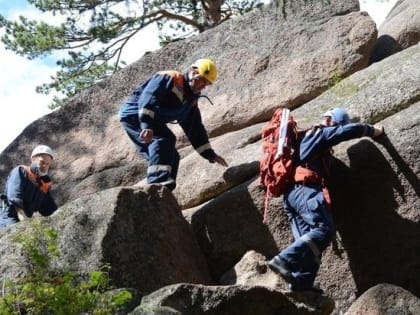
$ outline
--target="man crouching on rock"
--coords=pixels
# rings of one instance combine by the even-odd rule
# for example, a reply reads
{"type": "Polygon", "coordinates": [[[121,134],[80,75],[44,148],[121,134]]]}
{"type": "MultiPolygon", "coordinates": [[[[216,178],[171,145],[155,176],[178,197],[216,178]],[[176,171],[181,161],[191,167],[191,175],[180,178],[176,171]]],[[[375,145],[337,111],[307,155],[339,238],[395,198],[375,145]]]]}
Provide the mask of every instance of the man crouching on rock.
{"type": "Polygon", "coordinates": [[[175,189],[180,157],[175,147],[176,137],[168,127],[167,123],[177,121],[184,131],[196,151],[211,163],[215,162],[227,168],[227,162],[213,151],[210,145],[207,132],[202,122],[201,115],[197,102],[202,90],[208,85],[213,84],[217,78],[217,68],[211,59],[199,59],[190,67],[189,71],[182,73],[174,70],[157,72],[133,91],[131,95],[121,108],[119,113],[120,121],[128,136],[135,146],[139,154],[148,161],[147,176],[147,183],[164,185],[171,190],[175,189]]]}
{"type": "Polygon", "coordinates": [[[5,193],[1,195],[0,228],[32,217],[37,211],[43,216],[48,216],[55,212],[57,206],[50,193],[51,183],[51,179],[48,174],[50,166],[54,158],[52,149],[45,145],[39,145],[32,151],[31,158],[31,165],[20,165],[14,168],[10,173],[6,182],[5,193]]]}

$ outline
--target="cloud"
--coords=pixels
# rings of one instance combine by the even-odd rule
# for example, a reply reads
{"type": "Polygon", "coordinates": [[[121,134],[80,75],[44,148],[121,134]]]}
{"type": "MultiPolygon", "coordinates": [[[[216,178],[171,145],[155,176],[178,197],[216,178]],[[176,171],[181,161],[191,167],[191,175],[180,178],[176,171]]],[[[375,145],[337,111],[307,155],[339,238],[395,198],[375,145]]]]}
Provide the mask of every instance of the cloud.
{"type": "Polygon", "coordinates": [[[390,11],[394,6],[398,0],[360,0],[360,10],[368,12],[371,17],[375,22],[378,28],[381,25],[390,11]]]}
{"type": "Polygon", "coordinates": [[[138,60],[142,55],[148,51],[156,50],[160,48],[158,37],[157,25],[149,25],[143,30],[134,36],[127,44],[123,51],[122,58],[128,64],[138,60]]]}
{"type": "MultiPolygon", "coordinates": [[[[52,101],[53,96],[35,93],[35,87],[47,82],[51,82],[51,77],[58,69],[52,61],[58,56],[63,56],[62,52],[43,59],[29,60],[5,49],[2,43],[0,43],[0,87],[0,104],[1,108],[0,123],[0,152],[4,150],[23,130],[24,128],[37,119],[51,112],[47,107],[52,101]]],[[[155,50],[159,48],[156,27],[152,26],[136,35],[125,48],[122,59],[129,64],[139,59],[146,51],[155,50]]],[[[60,17],[55,17],[51,14],[43,13],[32,7],[26,2],[26,7],[17,7],[3,10],[3,6],[0,1],[0,6],[3,15],[10,19],[16,20],[20,15],[36,20],[41,20],[48,23],[57,24],[65,20],[60,17]]]]}
{"type": "Polygon", "coordinates": [[[48,105],[51,101],[52,97],[35,93],[35,87],[48,80],[50,75],[54,74],[54,69],[40,62],[30,61],[0,47],[0,55],[2,56],[0,66],[0,87],[0,101],[2,114],[0,117],[0,150],[3,150],[28,124],[49,112],[48,105]]]}
{"type": "MultiPolygon", "coordinates": [[[[2,113],[0,117],[0,151],[3,151],[23,130],[28,125],[35,120],[50,112],[48,105],[52,100],[52,96],[41,95],[35,92],[35,87],[44,83],[50,81],[50,76],[55,73],[56,67],[45,59],[41,60],[29,60],[5,49],[4,45],[0,43],[0,53],[1,57],[0,62],[0,103],[2,113]]],[[[15,20],[20,15],[33,19],[42,20],[46,22],[51,22],[58,19],[50,14],[43,13],[31,6],[29,6],[27,1],[16,1],[13,8],[8,2],[8,7],[4,7],[4,4],[0,4],[2,10],[2,14],[9,19],[15,20]]]]}

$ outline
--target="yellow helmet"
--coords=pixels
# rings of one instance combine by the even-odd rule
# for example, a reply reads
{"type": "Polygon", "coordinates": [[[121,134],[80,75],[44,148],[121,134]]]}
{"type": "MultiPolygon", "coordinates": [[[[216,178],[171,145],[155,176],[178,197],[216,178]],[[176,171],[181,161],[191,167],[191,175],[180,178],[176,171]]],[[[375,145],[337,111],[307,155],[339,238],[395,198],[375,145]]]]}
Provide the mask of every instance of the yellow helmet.
{"type": "Polygon", "coordinates": [[[211,59],[205,58],[203,59],[199,59],[193,64],[192,64],[191,68],[196,68],[198,71],[199,75],[203,77],[211,83],[213,84],[216,81],[218,73],[217,68],[215,64],[211,59]]]}

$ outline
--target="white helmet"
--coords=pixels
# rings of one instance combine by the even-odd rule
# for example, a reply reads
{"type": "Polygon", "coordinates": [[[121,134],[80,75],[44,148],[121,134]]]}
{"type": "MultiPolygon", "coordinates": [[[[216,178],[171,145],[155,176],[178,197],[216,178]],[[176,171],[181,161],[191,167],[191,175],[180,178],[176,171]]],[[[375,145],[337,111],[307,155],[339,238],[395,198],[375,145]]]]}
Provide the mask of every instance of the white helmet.
{"type": "Polygon", "coordinates": [[[330,116],[333,122],[334,122],[339,125],[345,125],[350,123],[351,121],[350,117],[345,109],[341,108],[334,108],[329,110],[322,116],[330,116]]]}
{"type": "Polygon", "coordinates": [[[36,146],[32,152],[31,157],[32,159],[35,156],[42,154],[46,154],[50,156],[53,160],[54,157],[52,149],[48,146],[44,145],[38,145],[37,148],[36,146]]]}

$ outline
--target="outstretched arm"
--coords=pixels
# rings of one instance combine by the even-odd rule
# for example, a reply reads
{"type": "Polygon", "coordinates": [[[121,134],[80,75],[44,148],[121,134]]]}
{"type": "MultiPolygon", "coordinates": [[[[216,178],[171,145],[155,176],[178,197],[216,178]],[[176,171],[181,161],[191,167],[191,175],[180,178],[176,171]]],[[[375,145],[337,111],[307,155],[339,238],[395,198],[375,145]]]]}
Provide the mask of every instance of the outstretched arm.
{"type": "Polygon", "coordinates": [[[300,157],[301,161],[306,161],[311,157],[324,151],[344,141],[359,138],[365,136],[374,138],[384,134],[384,129],[380,126],[376,127],[372,125],[364,123],[354,123],[341,126],[335,126],[319,128],[309,131],[307,135],[303,139],[300,146],[300,157]]]}
{"type": "Polygon", "coordinates": [[[201,114],[198,107],[194,106],[191,110],[188,116],[184,121],[180,122],[180,125],[184,131],[194,148],[201,156],[213,163],[215,162],[223,166],[227,167],[228,165],[224,158],[216,154],[212,148],[209,141],[208,137],[207,132],[202,122],[201,114]]]}

